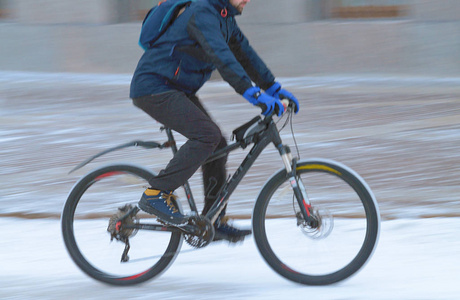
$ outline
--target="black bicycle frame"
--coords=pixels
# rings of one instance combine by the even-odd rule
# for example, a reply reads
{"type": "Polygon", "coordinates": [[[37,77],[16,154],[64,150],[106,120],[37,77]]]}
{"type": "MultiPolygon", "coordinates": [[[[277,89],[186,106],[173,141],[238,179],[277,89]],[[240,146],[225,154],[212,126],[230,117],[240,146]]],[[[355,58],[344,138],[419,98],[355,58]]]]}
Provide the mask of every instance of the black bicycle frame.
{"type": "MultiPolygon", "coordinates": [[[[303,184],[296,175],[296,165],[297,161],[291,157],[290,149],[287,145],[283,145],[279,132],[273,120],[272,116],[268,116],[264,119],[259,121],[258,125],[262,125],[261,129],[252,133],[247,137],[214,152],[205,162],[206,163],[216,160],[239,148],[246,148],[249,144],[254,144],[247,155],[233,175],[227,180],[218,193],[217,199],[205,216],[214,224],[225,207],[228,202],[231,195],[263,150],[272,142],[279,152],[286,169],[286,178],[288,178],[300,208],[303,221],[309,224],[313,224],[317,221],[311,216],[310,210],[311,206],[307,196],[303,184]]],[[[138,224],[126,225],[126,228],[173,232],[199,233],[199,229],[189,225],[178,227],[164,225],[136,223],[138,224]]],[[[124,147],[135,145],[139,145],[148,148],[165,148],[170,147],[174,155],[178,151],[171,128],[162,127],[161,129],[166,131],[168,141],[163,144],[152,142],[135,141],[121,146],[124,147]]],[[[193,213],[199,215],[196,205],[189,183],[186,181],[183,186],[190,207],[193,213]]],[[[139,210],[137,206],[120,219],[136,214],[139,210]]],[[[121,148],[120,146],[104,151],[104,153],[121,148]]],[[[97,157],[102,154],[99,154],[88,160],[85,164],[97,157]]]]}
{"type": "MultiPolygon", "coordinates": [[[[204,163],[210,162],[222,157],[235,150],[240,148],[244,148],[253,143],[254,145],[233,175],[226,182],[221,188],[217,196],[217,199],[206,215],[207,218],[213,223],[215,222],[228,202],[231,195],[263,150],[271,143],[278,149],[286,168],[288,177],[291,178],[291,184],[294,190],[295,195],[299,203],[303,217],[307,222],[310,221],[309,203],[308,203],[299,187],[298,180],[295,174],[295,167],[296,161],[291,158],[289,146],[283,144],[277,128],[271,116],[267,116],[265,119],[260,121],[266,127],[258,132],[240,141],[238,141],[214,152],[204,163]]],[[[198,212],[188,181],[183,185],[191,210],[197,214],[198,212]]],[[[177,151],[171,128],[165,128],[168,137],[168,141],[171,146],[174,155],[177,151]]]]}

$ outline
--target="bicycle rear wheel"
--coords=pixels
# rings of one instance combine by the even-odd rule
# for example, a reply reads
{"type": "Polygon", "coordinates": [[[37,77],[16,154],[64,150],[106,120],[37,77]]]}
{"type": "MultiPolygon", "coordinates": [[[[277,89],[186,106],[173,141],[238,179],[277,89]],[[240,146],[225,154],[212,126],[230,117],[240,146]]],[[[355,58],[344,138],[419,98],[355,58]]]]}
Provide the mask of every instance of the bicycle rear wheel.
{"type": "Polygon", "coordinates": [[[282,276],[295,282],[310,285],[327,285],[343,280],[354,274],[368,261],[374,250],[378,241],[380,219],[377,204],[368,186],[357,174],[347,167],[332,161],[325,160],[299,161],[296,167],[297,175],[305,187],[306,195],[311,202],[313,214],[319,219],[319,226],[313,228],[302,222],[299,206],[295,197],[285,170],[280,170],[265,185],[258,198],[254,209],[253,222],[254,237],[259,251],[269,265],[282,276]]]}
{"type": "MultiPolygon", "coordinates": [[[[84,177],[73,188],[65,204],[61,222],[63,238],[67,249],[71,257],[80,269],[93,278],[103,282],[115,285],[131,285],[140,283],[159,275],[171,265],[178,253],[183,241],[182,234],[162,231],[134,230],[128,230],[124,232],[124,236],[129,236],[129,261],[121,262],[122,254],[125,248],[125,243],[115,239],[111,240],[111,235],[108,231],[109,223],[115,214],[119,216],[125,214],[118,209],[128,204],[136,205],[146,187],[148,187],[148,179],[156,175],[147,170],[129,165],[112,165],[95,170],[84,177]]],[[[140,213],[128,220],[131,225],[137,223],[142,217],[142,223],[157,224],[156,219],[146,214],[140,213]]]]}

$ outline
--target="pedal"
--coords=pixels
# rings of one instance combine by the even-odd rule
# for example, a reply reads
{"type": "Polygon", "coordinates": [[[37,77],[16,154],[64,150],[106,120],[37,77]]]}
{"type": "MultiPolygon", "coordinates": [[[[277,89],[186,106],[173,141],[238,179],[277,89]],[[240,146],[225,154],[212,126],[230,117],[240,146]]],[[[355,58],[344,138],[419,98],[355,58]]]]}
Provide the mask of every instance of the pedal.
{"type": "Polygon", "coordinates": [[[236,243],[244,241],[245,237],[253,233],[248,229],[239,229],[228,223],[228,218],[224,217],[225,218],[220,218],[216,221],[215,226],[215,236],[214,241],[225,240],[231,243],[236,243]]]}
{"type": "Polygon", "coordinates": [[[236,244],[244,241],[245,237],[246,237],[245,235],[241,236],[231,236],[224,234],[216,232],[213,241],[226,241],[232,244],[236,244]]]}

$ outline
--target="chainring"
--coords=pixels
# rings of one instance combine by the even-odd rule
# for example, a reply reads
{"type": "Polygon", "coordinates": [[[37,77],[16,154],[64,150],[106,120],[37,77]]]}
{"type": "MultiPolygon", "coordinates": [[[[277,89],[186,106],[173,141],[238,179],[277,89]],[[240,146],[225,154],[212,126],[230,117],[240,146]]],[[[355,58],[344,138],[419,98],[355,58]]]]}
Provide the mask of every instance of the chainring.
{"type": "Polygon", "coordinates": [[[195,226],[199,229],[199,233],[195,234],[185,233],[184,236],[186,242],[191,246],[195,248],[201,248],[206,246],[213,241],[215,233],[214,227],[209,219],[203,216],[192,216],[189,220],[189,225],[195,226]]]}
{"type": "Polygon", "coordinates": [[[125,242],[131,237],[135,236],[138,230],[133,228],[126,228],[127,226],[136,224],[139,221],[135,214],[133,214],[126,216],[133,208],[132,204],[127,204],[122,207],[118,208],[118,212],[110,217],[108,226],[107,230],[111,236],[111,240],[115,239],[121,241],[125,242]]]}

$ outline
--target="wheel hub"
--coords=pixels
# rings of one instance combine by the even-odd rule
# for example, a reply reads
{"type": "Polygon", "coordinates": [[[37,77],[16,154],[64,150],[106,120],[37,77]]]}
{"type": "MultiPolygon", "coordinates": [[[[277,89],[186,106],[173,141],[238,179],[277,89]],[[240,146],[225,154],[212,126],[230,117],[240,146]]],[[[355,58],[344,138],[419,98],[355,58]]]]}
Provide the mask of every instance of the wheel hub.
{"type": "Polygon", "coordinates": [[[305,235],[313,239],[323,239],[329,236],[332,231],[334,224],[333,216],[327,209],[323,209],[319,210],[312,207],[311,214],[313,221],[311,222],[306,222],[303,217],[300,211],[296,213],[297,220],[297,224],[305,235]]]}

